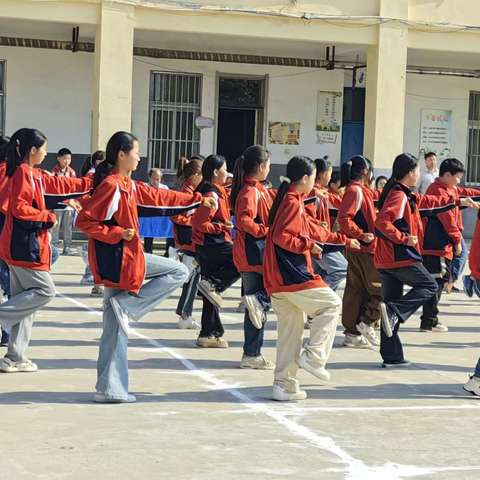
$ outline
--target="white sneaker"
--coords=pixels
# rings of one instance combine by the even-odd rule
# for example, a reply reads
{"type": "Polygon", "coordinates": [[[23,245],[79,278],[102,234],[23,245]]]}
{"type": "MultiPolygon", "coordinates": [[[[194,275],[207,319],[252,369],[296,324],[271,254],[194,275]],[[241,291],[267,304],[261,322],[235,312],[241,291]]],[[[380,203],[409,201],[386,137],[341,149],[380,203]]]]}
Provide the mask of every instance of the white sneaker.
{"type": "Polygon", "coordinates": [[[256,295],[253,294],[249,295],[245,295],[242,297],[242,301],[248,311],[250,320],[254,327],[260,330],[263,325],[265,316],[263,308],[256,295]]]}
{"type": "Polygon", "coordinates": [[[305,351],[301,353],[301,354],[297,361],[297,365],[314,376],[324,382],[329,382],[331,377],[330,373],[323,367],[315,367],[311,365],[308,361],[307,356],[305,351]]]}
{"type": "Polygon", "coordinates": [[[371,345],[376,346],[380,346],[380,339],[377,333],[371,325],[368,325],[363,322],[361,322],[355,327],[371,345]]]}
{"type": "Polygon", "coordinates": [[[94,396],[94,402],[99,403],[110,403],[114,404],[127,403],[134,403],[136,402],[136,398],[134,395],[128,394],[128,397],[125,399],[117,398],[106,395],[102,393],[96,393],[94,396]]]}
{"type": "Polygon", "coordinates": [[[279,385],[274,383],[272,393],[272,399],[276,401],[296,401],[303,400],[307,398],[307,393],[303,390],[298,387],[293,390],[288,390],[283,387],[279,385]]]}
{"type": "Polygon", "coordinates": [[[442,333],[448,332],[448,327],[445,325],[439,322],[438,321],[437,325],[433,326],[432,330],[433,332],[442,333]]]}
{"type": "Polygon", "coordinates": [[[17,362],[12,361],[9,357],[3,357],[0,362],[0,371],[4,373],[29,373],[38,371],[37,365],[30,360],[28,360],[17,362]]]}
{"type": "Polygon", "coordinates": [[[222,338],[213,336],[209,336],[211,337],[198,337],[196,341],[196,345],[199,347],[204,348],[228,348],[229,346],[228,342],[222,338]]]}
{"type": "Polygon", "coordinates": [[[128,336],[130,332],[129,319],[128,315],[122,308],[118,302],[114,297],[110,297],[110,303],[111,305],[120,327],[127,336],[128,336]]]}
{"type": "Polygon", "coordinates": [[[223,305],[223,299],[219,292],[217,292],[215,288],[210,281],[204,279],[199,282],[198,288],[201,293],[213,304],[218,308],[221,309],[223,305]]]}
{"type": "Polygon", "coordinates": [[[477,396],[480,396],[480,378],[473,375],[471,375],[468,381],[463,387],[464,390],[477,396]]]}
{"type": "Polygon", "coordinates": [[[189,329],[196,330],[200,329],[200,326],[196,320],[191,317],[184,318],[180,317],[178,323],[177,328],[180,329],[189,329]]]}
{"type": "Polygon", "coordinates": [[[264,358],[262,354],[256,357],[250,357],[243,354],[240,364],[240,368],[245,369],[273,370],[275,368],[275,364],[271,361],[264,358]]]}
{"type": "Polygon", "coordinates": [[[357,335],[347,334],[349,333],[345,334],[343,346],[346,347],[351,348],[366,349],[370,349],[373,347],[363,335],[357,335]]]}

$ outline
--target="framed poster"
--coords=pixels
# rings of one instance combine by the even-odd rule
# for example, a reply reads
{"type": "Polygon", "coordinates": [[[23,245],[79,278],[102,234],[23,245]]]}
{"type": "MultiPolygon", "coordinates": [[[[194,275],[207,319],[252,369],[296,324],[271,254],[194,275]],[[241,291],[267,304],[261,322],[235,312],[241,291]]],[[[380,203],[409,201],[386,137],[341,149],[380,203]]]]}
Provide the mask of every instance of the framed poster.
{"type": "Polygon", "coordinates": [[[420,138],[419,153],[422,158],[427,152],[434,152],[441,161],[450,155],[451,149],[452,110],[428,109],[422,109],[421,112],[420,138]]]}
{"type": "Polygon", "coordinates": [[[336,143],[341,129],[341,121],[343,105],[343,93],[339,92],[319,91],[317,95],[317,116],[316,121],[317,143],[336,143]]]}
{"type": "Polygon", "coordinates": [[[269,122],[269,143],[272,144],[296,145],[300,145],[300,122],[269,122]]]}

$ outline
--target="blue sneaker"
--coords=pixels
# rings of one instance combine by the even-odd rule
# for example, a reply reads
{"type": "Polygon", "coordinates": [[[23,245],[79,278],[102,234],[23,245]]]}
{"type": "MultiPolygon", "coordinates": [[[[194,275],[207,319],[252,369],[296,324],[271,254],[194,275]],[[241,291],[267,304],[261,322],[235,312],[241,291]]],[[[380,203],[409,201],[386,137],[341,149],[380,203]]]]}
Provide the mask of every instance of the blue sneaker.
{"type": "Polygon", "coordinates": [[[467,296],[471,298],[472,298],[474,293],[473,288],[474,282],[470,276],[465,275],[464,277],[463,275],[463,282],[464,290],[467,296]]]}

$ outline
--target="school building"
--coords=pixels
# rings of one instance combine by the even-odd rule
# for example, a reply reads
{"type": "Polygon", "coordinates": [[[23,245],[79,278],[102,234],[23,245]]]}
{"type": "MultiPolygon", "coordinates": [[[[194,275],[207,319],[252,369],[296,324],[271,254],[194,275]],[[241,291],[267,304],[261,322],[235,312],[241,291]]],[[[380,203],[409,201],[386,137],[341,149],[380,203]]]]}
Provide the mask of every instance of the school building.
{"type": "Polygon", "coordinates": [[[388,172],[395,155],[405,150],[417,155],[431,149],[441,157],[454,156],[468,163],[467,183],[480,185],[480,3],[476,0],[159,0],[44,0],[2,0],[0,4],[0,133],[8,135],[22,126],[38,127],[48,136],[50,153],[65,145],[75,153],[75,167],[90,151],[104,147],[109,136],[118,129],[130,130],[140,138],[143,161],[140,176],[152,165],[173,173],[178,157],[196,152],[225,154],[230,166],[245,147],[253,143],[265,143],[273,155],[273,176],[279,174],[283,166],[295,153],[315,157],[327,154],[335,165],[359,152],[373,159],[378,172],[388,172]]]}

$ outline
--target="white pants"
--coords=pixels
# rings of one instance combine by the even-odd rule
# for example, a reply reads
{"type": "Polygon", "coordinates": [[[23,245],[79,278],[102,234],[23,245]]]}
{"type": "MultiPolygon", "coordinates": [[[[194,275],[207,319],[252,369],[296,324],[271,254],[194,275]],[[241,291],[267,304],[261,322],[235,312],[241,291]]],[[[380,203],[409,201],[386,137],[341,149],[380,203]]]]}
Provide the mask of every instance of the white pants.
{"type": "Polygon", "coordinates": [[[306,313],[313,318],[310,330],[310,338],[304,345],[308,363],[315,367],[322,367],[326,365],[332,349],[341,307],[341,299],[329,287],[309,289],[295,292],[285,292],[272,294],[272,305],[278,319],[277,324],[278,333],[276,366],[274,374],[274,382],[289,390],[292,385],[292,380],[296,379],[298,368],[297,361],[301,351],[305,317],[306,313]]]}

